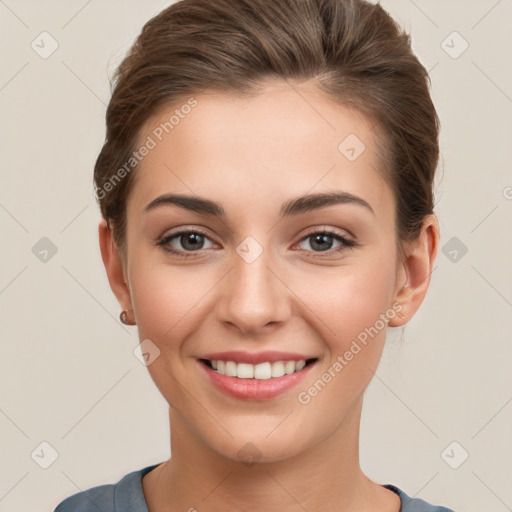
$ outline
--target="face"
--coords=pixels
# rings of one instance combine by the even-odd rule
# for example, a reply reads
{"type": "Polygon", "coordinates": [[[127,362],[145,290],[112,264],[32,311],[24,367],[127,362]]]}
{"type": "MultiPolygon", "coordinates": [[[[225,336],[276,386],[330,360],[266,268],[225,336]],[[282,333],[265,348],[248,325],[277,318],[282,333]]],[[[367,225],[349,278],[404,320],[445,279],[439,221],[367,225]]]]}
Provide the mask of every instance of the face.
{"type": "Polygon", "coordinates": [[[361,115],[331,101],[311,86],[272,82],[258,95],[248,98],[211,93],[193,96],[198,103],[167,134],[153,131],[170,117],[179,105],[163,110],[151,118],[140,135],[144,142],[149,134],[157,143],[141,161],[127,206],[127,258],[125,270],[140,337],[157,356],[147,368],[183,429],[213,452],[234,460],[253,450],[262,461],[282,460],[308,450],[335,434],[343,432],[355,417],[365,389],[377,367],[385,341],[386,321],[396,315],[397,261],[395,230],[395,204],[391,190],[377,171],[380,163],[371,122],[361,115]],[[218,204],[198,211],[191,209],[192,201],[172,202],[168,194],[200,198],[218,204]],[[322,194],[339,194],[337,201],[321,201],[322,194]],[[320,199],[296,199],[316,194],[320,199]],[[264,378],[243,378],[252,373],[264,378]]]}

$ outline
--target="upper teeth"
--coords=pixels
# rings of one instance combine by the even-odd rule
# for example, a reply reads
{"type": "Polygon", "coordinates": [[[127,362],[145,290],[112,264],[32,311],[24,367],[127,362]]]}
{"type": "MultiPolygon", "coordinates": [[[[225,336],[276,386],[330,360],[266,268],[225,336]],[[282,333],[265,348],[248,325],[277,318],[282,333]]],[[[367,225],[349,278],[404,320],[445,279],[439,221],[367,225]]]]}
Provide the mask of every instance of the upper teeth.
{"type": "Polygon", "coordinates": [[[265,362],[255,365],[247,363],[237,363],[233,361],[211,360],[210,363],[215,370],[223,375],[240,378],[249,379],[269,379],[273,377],[279,377],[290,374],[303,369],[306,363],[306,360],[292,361],[287,361],[265,362]]]}

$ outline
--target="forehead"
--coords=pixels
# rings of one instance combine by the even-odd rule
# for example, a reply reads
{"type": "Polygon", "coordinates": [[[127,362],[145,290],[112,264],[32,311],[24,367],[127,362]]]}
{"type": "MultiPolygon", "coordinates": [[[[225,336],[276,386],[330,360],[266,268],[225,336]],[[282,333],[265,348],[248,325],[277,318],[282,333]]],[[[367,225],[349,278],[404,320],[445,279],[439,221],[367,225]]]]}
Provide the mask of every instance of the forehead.
{"type": "Polygon", "coordinates": [[[212,92],[194,95],[192,103],[189,98],[161,109],[147,121],[140,133],[140,141],[151,139],[155,145],[138,165],[131,203],[139,211],[155,197],[163,193],[176,192],[205,196],[222,202],[231,201],[232,205],[247,205],[253,202],[255,207],[262,207],[261,201],[280,201],[291,196],[334,189],[341,190],[364,197],[376,211],[383,213],[391,207],[393,202],[390,189],[377,171],[381,165],[376,140],[376,129],[373,122],[360,113],[335,102],[312,85],[275,82],[270,84],[255,95],[249,96],[212,92]]]}

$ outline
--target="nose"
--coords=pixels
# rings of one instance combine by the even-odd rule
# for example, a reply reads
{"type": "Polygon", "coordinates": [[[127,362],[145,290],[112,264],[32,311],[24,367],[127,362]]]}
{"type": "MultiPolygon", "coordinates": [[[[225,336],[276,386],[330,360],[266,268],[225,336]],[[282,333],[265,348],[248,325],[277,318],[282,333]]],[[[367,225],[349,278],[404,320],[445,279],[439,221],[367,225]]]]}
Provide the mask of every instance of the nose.
{"type": "Polygon", "coordinates": [[[234,264],[231,270],[223,281],[221,295],[219,299],[218,312],[219,320],[223,323],[243,334],[255,335],[265,333],[281,324],[289,317],[291,309],[290,290],[272,267],[276,267],[267,255],[267,250],[263,252],[256,260],[249,263],[235,252],[233,258],[234,264]]]}

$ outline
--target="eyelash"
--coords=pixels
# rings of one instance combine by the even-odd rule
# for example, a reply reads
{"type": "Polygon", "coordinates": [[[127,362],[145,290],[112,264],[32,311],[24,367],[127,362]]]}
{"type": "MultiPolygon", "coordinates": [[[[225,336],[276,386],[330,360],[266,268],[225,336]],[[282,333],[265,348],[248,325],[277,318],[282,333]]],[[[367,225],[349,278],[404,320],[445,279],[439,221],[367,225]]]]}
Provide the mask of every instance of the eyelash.
{"type": "MultiPolygon", "coordinates": [[[[182,235],[191,233],[200,235],[211,241],[209,236],[199,229],[185,229],[164,237],[157,241],[156,245],[162,247],[163,250],[176,256],[182,258],[194,257],[196,252],[197,253],[202,250],[194,251],[178,251],[171,249],[168,245],[171,240],[178,238],[182,235]]],[[[332,255],[332,253],[336,253],[352,249],[358,246],[358,243],[332,231],[323,230],[309,233],[302,238],[299,243],[307,239],[316,235],[328,235],[342,244],[340,247],[324,251],[306,251],[308,252],[312,252],[318,255],[317,257],[322,258],[321,254],[325,254],[332,255]]]]}

